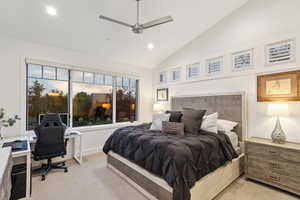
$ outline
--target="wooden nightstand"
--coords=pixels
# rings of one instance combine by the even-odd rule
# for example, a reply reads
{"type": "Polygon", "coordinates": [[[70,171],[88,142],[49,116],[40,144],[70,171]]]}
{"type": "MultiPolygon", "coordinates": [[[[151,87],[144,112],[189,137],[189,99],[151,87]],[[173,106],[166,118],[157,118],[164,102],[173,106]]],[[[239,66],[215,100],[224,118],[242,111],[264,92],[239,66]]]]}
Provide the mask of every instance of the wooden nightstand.
{"type": "Polygon", "coordinates": [[[247,178],[262,182],[299,195],[300,195],[300,143],[291,143],[287,142],[286,144],[275,144],[269,139],[255,138],[251,138],[246,141],[246,176],[247,178]]]}

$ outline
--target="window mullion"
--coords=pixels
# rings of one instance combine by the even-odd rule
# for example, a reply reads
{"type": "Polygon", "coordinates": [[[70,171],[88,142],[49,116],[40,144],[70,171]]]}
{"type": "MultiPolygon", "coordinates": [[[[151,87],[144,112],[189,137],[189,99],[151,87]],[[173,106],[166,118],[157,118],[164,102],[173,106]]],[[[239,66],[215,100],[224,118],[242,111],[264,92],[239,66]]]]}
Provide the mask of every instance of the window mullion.
{"type": "Polygon", "coordinates": [[[70,114],[69,119],[70,120],[69,123],[70,127],[73,127],[73,92],[72,85],[73,87],[72,83],[71,70],[69,70],[69,116],[70,114]]]}
{"type": "Polygon", "coordinates": [[[112,82],[113,86],[113,124],[117,123],[116,122],[116,84],[117,86],[116,81],[116,76],[113,76],[113,84],[112,82]]]}

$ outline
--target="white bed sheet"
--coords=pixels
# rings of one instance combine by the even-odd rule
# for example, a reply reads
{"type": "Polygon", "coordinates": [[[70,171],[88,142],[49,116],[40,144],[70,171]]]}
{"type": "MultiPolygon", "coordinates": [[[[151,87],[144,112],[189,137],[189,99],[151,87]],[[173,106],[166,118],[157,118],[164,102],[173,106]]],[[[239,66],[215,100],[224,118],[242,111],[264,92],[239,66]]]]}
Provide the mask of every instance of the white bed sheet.
{"type": "Polygon", "coordinates": [[[229,137],[233,147],[236,151],[239,149],[238,135],[234,132],[230,131],[226,131],[225,134],[229,137]]]}

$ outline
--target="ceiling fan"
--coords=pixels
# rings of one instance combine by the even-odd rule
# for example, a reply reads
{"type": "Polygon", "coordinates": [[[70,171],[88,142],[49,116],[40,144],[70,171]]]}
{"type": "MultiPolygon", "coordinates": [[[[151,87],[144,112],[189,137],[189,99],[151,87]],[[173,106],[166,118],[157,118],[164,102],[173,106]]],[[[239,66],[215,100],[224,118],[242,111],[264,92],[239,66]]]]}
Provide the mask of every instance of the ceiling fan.
{"type": "Polygon", "coordinates": [[[101,15],[98,17],[101,19],[109,21],[115,23],[131,28],[134,33],[138,34],[142,33],[144,29],[148,29],[153,27],[156,26],[166,23],[174,21],[172,20],[174,19],[170,16],[163,17],[143,24],[140,24],[139,19],[139,4],[141,0],[136,0],[137,2],[137,22],[135,25],[131,25],[127,23],[117,20],[101,15]]]}

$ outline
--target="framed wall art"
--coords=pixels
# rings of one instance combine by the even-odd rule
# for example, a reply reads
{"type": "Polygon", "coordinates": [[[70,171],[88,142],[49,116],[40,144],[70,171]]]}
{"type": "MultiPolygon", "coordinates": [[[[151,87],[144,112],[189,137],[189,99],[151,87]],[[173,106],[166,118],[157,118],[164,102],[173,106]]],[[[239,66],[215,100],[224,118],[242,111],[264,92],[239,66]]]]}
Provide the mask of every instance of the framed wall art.
{"type": "Polygon", "coordinates": [[[169,93],[168,95],[168,88],[163,88],[161,89],[157,89],[157,101],[168,101],[169,98],[168,97],[169,93]]]}
{"type": "Polygon", "coordinates": [[[263,75],[257,77],[257,101],[259,102],[270,101],[300,101],[300,71],[293,71],[289,72],[286,72],[273,74],[263,75]]]}

